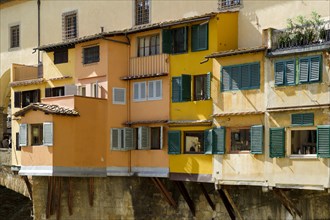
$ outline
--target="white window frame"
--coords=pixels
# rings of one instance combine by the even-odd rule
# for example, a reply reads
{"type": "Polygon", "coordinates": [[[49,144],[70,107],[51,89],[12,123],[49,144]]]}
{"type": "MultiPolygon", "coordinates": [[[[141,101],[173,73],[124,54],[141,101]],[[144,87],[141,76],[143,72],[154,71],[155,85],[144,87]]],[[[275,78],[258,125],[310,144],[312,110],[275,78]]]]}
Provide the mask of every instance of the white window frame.
{"type": "Polygon", "coordinates": [[[97,80],[95,83],[91,83],[91,97],[98,98],[99,98],[99,86],[97,80]]]}
{"type": "Polygon", "coordinates": [[[153,81],[148,81],[148,100],[161,100],[162,98],[162,80],[151,80],[153,81]],[[160,96],[157,96],[156,93],[156,88],[157,82],[160,82],[160,96]],[[150,94],[150,86],[153,85],[153,94],[150,94]]]}
{"type": "MultiPolygon", "coordinates": [[[[308,126],[306,127],[292,127],[286,128],[286,151],[288,156],[289,154],[289,158],[293,159],[296,158],[317,158],[317,154],[293,154],[292,152],[291,141],[292,143],[291,135],[292,131],[297,131],[312,130],[316,130],[317,132],[317,127],[315,126],[308,126]]],[[[317,133],[315,138],[317,139],[317,133]]]]}
{"type": "Polygon", "coordinates": [[[21,27],[20,23],[16,23],[9,25],[9,51],[11,50],[20,49],[21,43],[21,27]],[[13,46],[12,29],[13,28],[15,27],[18,26],[18,31],[17,35],[18,41],[18,45],[13,46]]]}
{"type": "Polygon", "coordinates": [[[124,104],[125,106],[126,102],[126,90],[125,88],[113,87],[112,95],[113,95],[112,97],[113,99],[112,103],[115,104],[124,104]],[[116,94],[116,90],[119,91],[120,91],[120,90],[124,92],[124,100],[122,101],[116,101],[115,94],[116,94]]]}
{"type": "Polygon", "coordinates": [[[146,101],[147,99],[147,86],[146,81],[141,81],[143,82],[134,82],[133,85],[133,101],[137,102],[142,101],[146,101]],[[143,84],[144,84],[145,90],[144,98],[140,96],[142,95],[141,86],[143,84]],[[135,98],[135,86],[138,86],[138,91],[137,98],[135,98]]]}
{"type": "Polygon", "coordinates": [[[86,96],[86,85],[81,85],[77,87],[77,89],[78,91],[77,90],[78,95],[82,96],[86,96]]]}
{"type": "Polygon", "coordinates": [[[119,151],[133,150],[134,149],[133,136],[133,128],[126,127],[124,128],[111,128],[110,135],[111,140],[110,143],[110,150],[119,151]],[[113,131],[116,131],[114,130],[118,131],[118,148],[114,148],[113,145],[113,131]],[[127,142],[130,141],[129,143],[127,142]]]}

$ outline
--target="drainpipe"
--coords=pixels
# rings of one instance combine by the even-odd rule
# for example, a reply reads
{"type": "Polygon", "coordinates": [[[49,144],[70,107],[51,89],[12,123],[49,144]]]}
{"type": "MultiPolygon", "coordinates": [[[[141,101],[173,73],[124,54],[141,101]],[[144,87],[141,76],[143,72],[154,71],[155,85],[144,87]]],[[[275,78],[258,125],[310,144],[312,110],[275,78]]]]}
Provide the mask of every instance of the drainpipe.
{"type": "MultiPolygon", "coordinates": [[[[41,4],[40,0],[37,0],[38,12],[38,28],[37,32],[38,38],[38,43],[37,41],[38,45],[38,48],[40,47],[40,4],[41,4]]],[[[43,76],[42,69],[42,65],[40,57],[40,53],[39,48],[38,51],[38,78],[42,78],[43,76]]]]}

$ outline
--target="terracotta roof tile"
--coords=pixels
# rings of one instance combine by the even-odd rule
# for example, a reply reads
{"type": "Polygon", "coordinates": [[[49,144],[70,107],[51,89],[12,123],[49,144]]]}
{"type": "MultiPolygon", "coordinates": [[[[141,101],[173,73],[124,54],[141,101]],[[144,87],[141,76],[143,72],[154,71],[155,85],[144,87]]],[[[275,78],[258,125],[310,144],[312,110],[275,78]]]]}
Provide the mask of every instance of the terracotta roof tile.
{"type": "Polygon", "coordinates": [[[261,51],[265,51],[267,47],[265,46],[257,46],[259,47],[245,48],[240,48],[232,50],[224,51],[213,53],[205,57],[208,58],[213,58],[229,56],[234,55],[249,53],[259,52],[261,51]]]}
{"type": "Polygon", "coordinates": [[[39,78],[37,79],[25,80],[19,81],[15,81],[10,83],[10,86],[13,87],[22,86],[26,85],[39,84],[45,82],[45,79],[43,78],[39,78]]]}
{"type": "Polygon", "coordinates": [[[79,116],[79,114],[76,110],[65,107],[62,107],[57,105],[53,105],[41,103],[33,103],[29,105],[20,110],[15,113],[14,114],[15,117],[22,116],[24,116],[24,114],[31,110],[39,110],[44,112],[48,114],[64,115],[69,116],[79,116]]]}

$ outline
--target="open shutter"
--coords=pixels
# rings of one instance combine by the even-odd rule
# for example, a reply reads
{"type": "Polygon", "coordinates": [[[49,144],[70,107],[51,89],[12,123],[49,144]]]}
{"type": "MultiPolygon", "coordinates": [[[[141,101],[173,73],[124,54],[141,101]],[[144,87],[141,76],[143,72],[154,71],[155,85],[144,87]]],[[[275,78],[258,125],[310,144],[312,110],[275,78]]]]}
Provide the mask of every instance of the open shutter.
{"type": "Polygon", "coordinates": [[[321,70],[320,72],[321,57],[319,56],[320,57],[315,57],[311,58],[311,61],[310,66],[311,64],[310,71],[309,79],[311,82],[315,82],[320,80],[320,74],[321,70]]]}
{"type": "Polygon", "coordinates": [[[204,153],[207,154],[212,154],[212,150],[213,140],[212,136],[213,130],[211,129],[209,129],[204,131],[204,153]]]}
{"type": "Polygon", "coordinates": [[[300,59],[299,68],[299,82],[301,83],[308,82],[308,78],[309,66],[309,59],[300,59]]]}
{"type": "Polygon", "coordinates": [[[148,127],[139,127],[138,130],[138,149],[140,149],[147,150],[151,148],[150,139],[150,128],[148,127]]]}
{"type": "Polygon", "coordinates": [[[187,52],[188,50],[188,26],[187,26],[183,28],[183,34],[184,40],[183,51],[181,52],[187,52]]]}
{"type": "Polygon", "coordinates": [[[212,73],[210,72],[208,72],[206,76],[205,85],[204,84],[205,90],[205,97],[203,97],[207,100],[211,99],[211,85],[212,73]]]}
{"type": "Polygon", "coordinates": [[[285,129],[283,128],[270,128],[270,158],[280,157],[284,157],[285,155],[285,129]]]}
{"type": "Polygon", "coordinates": [[[330,125],[319,125],[321,126],[317,126],[317,156],[323,158],[330,158],[330,125]]]}
{"type": "Polygon", "coordinates": [[[295,64],[294,60],[290,60],[292,61],[287,61],[285,65],[285,73],[286,83],[290,85],[294,85],[295,83],[295,64]]]}
{"type": "Polygon", "coordinates": [[[239,90],[241,87],[241,68],[238,66],[234,66],[236,67],[232,67],[231,78],[231,89],[234,90],[239,90]]]}
{"type": "Polygon", "coordinates": [[[251,153],[254,154],[263,154],[263,126],[261,125],[256,125],[251,127],[251,153]]]}
{"type": "Polygon", "coordinates": [[[172,30],[167,29],[163,29],[162,32],[162,53],[164,53],[171,54],[172,52],[172,30]]]}
{"type": "Polygon", "coordinates": [[[283,85],[284,83],[284,63],[282,62],[279,62],[275,63],[275,70],[274,75],[275,81],[275,85],[283,85]]]}
{"type": "Polygon", "coordinates": [[[163,132],[164,128],[162,125],[160,128],[160,149],[163,149],[163,132]]]}
{"type": "Polygon", "coordinates": [[[229,67],[223,67],[222,72],[221,90],[223,91],[227,91],[230,90],[230,84],[231,72],[231,68],[229,67]]]}
{"type": "Polygon", "coordinates": [[[43,125],[43,145],[48,146],[53,146],[53,122],[44,122],[43,125]]]}
{"type": "Polygon", "coordinates": [[[14,107],[17,108],[21,108],[21,98],[22,92],[18,91],[20,92],[15,92],[14,95],[14,107]]]}
{"type": "Polygon", "coordinates": [[[181,77],[173,77],[172,80],[172,102],[180,102],[181,100],[181,77]]]}
{"type": "Polygon", "coordinates": [[[181,131],[175,130],[177,131],[168,131],[168,154],[180,154],[181,152],[181,131]]]}
{"type": "Polygon", "coordinates": [[[251,64],[250,67],[250,79],[251,85],[250,83],[250,88],[259,88],[260,86],[260,64],[258,63],[254,63],[256,64],[251,64]]]}
{"type": "Polygon", "coordinates": [[[65,85],[64,88],[64,94],[65,96],[70,95],[77,95],[77,86],[73,84],[74,85],[65,85]]]}
{"type": "Polygon", "coordinates": [[[20,124],[19,131],[19,145],[20,147],[25,146],[27,146],[27,136],[28,138],[27,134],[28,130],[27,132],[27,124],[20,124]]]}
{"type": "Polygon", "coordinates": [[[52,88],[46,88],[45,91],[45,97],[52,97],[52,88]]]}
{"type": "Polygon", "coordinates": [[[123,129],[124,135],[124,147],[126,150],[130,150],[134,149],[133,140],[133,128],[129,128],[127,127],[123,129]]]}
{"type": "Polygon", "coordinates": [[[191,77],[192,76],[183,74],[182,77],[182,88],[181,93],[182,101],[190,101],[191,99],[191,77]]]}
{"type": "Polygon", "coordinates": [[[111,149],[114,150],[120,150],[121,146],[121,129],[113,128],[111,130],[111,149]]]}
{"type": "Polygon", "coordinates": [[[212,136],[213,140],[212,144],[213,146],[213,154],[225,154],[225,127],[218,127],[213,129],[213,134],[212,136]]]}
{"type": "Polygon", "coordinates": [[[243,89],[250,88],[251,84],[251,75],[250,66],[248,65],[243,65],[245,66],[241,66],[241,88],[243,89]]]}

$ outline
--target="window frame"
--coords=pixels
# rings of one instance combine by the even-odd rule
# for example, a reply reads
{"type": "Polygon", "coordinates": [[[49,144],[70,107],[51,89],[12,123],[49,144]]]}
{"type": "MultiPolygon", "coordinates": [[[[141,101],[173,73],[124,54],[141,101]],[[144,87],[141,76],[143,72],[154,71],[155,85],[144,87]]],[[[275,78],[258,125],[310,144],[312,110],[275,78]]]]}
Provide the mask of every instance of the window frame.
{"type": "Polygon", "coordinates": [[[208,74],[201,74],[199,75],[194,75],[193,78],[193,100],[195,101],[208,100],[208,87],[207,89],[208,74]],[[201,83],[202,84],[202,88],[203,96],[202,94],[200,98],[197,98],[197,83],[197,79],[199,79],[201,78],[203,79],[201,83]]]}
{"type": "Polygon", "coordinates": [[[21,38],[20,24],[14,24],[9,27],[9,49],[11,50],[20,48],[21,38]],[[14,35],[16,36],[13,36],[14,35]]]}
{"type": "Polygon", "coordinates": [[[114,104],[118,104],[125,105],[126,103],[126,88],[113,87],[112,94],[112,103],[114,104]],[[124,96],[123,101],[116,101],[116,89],[117,91],[120,90],[124,92],[124,96]]]}
{"type": "MultiPolygon", "coordinates": [[[[65,42],[65,40],[76,39],[78,36],[78,12],[77,10],[73,10],[73,11],[66,12],[62,14],[62,38],[65,42]],[[67,19],[74,19],[74,25],[73,23],[69,28],[69,20],[67,19]],[[73,27],[73,31],[68,29],[72,29],[73,27]]],[[[73,22],[73,21],[70,21],[71,22],[73,22]]]]}
{"type": "Polygon", "coordinates": [[[317,158],[317,136],[318,138],[317,131],[317,127],[315,126],[306,126],[302,127],[290,127],[286,128],[285,135],[285,147],[287,154],[291,159],[294,158],[317,158]],[[292,144],[292,131],[314,131],[316,132],[315,137],[315,153],[313,154],[295,154],[293,153],[292,144]]]}
{"type": "Polygon", "coordinates": [[[29,126],[28,126],[30,131],[28,135],[29,137],[30,135],[29,141],[29,145],[32,146],[42,146],[43,144],[43,124],[41,123],[37,123],[35,124],[29,124],[29,126]],[[34,133],[34,128],[38,129],[39,134],[38,139],[37,141],[34,140],[34,136],[33,131],[34,133]]]}
{"type": "Polygon", "coordinates": [[[301,84],[319,83],[322,82],[322,72],[323,62],[322,55],[317,55],[313,56],[299,57],[298,71],[298,83],[301,84]],[[314,59],[315,58],[319,58],[319,63],[318,76],[318,80],[311,80],[311,75],[312,63],[312,59],[314,59]],[[303,60],[308,60],[308,66],[307,81],[302,81],[300,77],[301,75],[301,61],[303,60]]]}
{"type": "Polygon", "coordinates": [[[82,48],[83,58],[83,63],[84,65],[97,63],[100,62],[100,45],[94,45],[92,46],[87,46],[82,48]],[[95,51],[92,50],[95,49],[95,51]]]}
{"type": "Polygon", "coordinates": [[[191,50],[192,52],[196,52],[206,50],[208,49],[209,41],[209,30],[208,23],[200,24],[192,25],[191,28],[191,50]],[[206,44],[203,48],[200,44],[202,42],[200,42],[203,37],[205,37],[206,44]],[[203,27],[204,25],[206,28],[205,32],[202,32],[201,28],[203,27]],[[197,42],[194,41],[197,40],[197,42]]]}
{"type": "Polygon", "coordinates": [[[135,0],[135,25],[141,25],[150,23],[150,5],[151,1],[149,0],[135,0]],[[138,7],[139,3],[142,3],[141,9],[138,7]],[[147,4],[147,8],[145,8],[146,6],[147,4]]]}
{"type": "Polygon", "coordinates": [[[54,50],[53,54],[54,58],[54,64],[57,64],[68,63],[68,48],[60,48],[62,49],[58,49],[54,50]]]}
{"type": "Polygon", "coordinates": [[[274,82],[275,86],[291,86],[296,85],[297,71],[296,65],[297,67],[296,59],[288,59],[286,60],[279,60],[274,63],[274,82]],[[293,83],[289,83],[287,79],[287,65],[289,62],[293,62],[294,67],[293,70],[294,74],[293,79],[294,77],[294,81],[293,83]],[[282,63],[283,65],[283,71],[282,82],[280,83],[276,83],[276,65],[282,63]]]}
{"type": "Polygon", "coordinates": [[[160,33],[146,36],[137,37],[137,56],[140,57],[152,56],[160,54],[160,33]],[[156,37],[154,38],[156,38],[155,42],[156,42],[154,46],[152,43],[152,38],[156,37]],[[149,45],[147,48],[146,43],[145,45],[147,39],[149,39],[149,45]],[[141,41],[143,38],[143,46],[141,46],[141,41]],[[146,56],[146,50],[148,47],[148,53],[146,56]],[[155,51],[155,53],[152,53],[153,48],[155,51]],[[143,54],[141,54],[141,53],[141,48],[143,52],[143,54]]]}
{"type": "Polygon", "coordinates": [[[205,147],[205,130],[196,130],[191,131],[183,131],[183,153],[186,154],[205,154],[206,150],[205,147]],[[201,140],[199,141],[201,146],[199,147],[203,150],[197,151],[195,148],[195,151],[191,151],[192,145],[189,149],[189,152],[187,149],[187,137],[190,133],[191,137],[196,137],[200,138],[197,136],[193,136],[193,134],[197,135],[201,135],[201,140]]]}
{"type": "Polygon", "coordinates": [[[31,90],[23,91],[19,92],[21,93],[21,101],[20,99],[21,103],[20,104],[22,108],[23,108],[31,104],[31,103],[35,103],[40,102],[40,89],[35,89],[37,90],[31,90]],[[25,99],[26,99],[28,95],[28,94],[32,96],[32,100],[28,102],[27,103],[25,99]]]}
{"type": "Polygon", "coordinates": [[[65,96],[65,87],[63,86],[59,86],[61,87],[57,87],[45,88],[45,97],[54,97],[65,96]],[[60,94],[62,90],[62,94],[56,95],[53,94],[56,92],[60,92],[60,94]]]}
{"type": "Polygon", "coordinates": [[[227,140],[228,154],[246,154],[251,153],[251,143],[252,139],[251,128],[252,126],[246,126],[242,127],[227,127],[229,135],[226,137],[230,137],[229,138],[228,142],[227,140]],[[233,150],[232,147],[232,134],[233,130],[237,130],[238,128],[239,132],[241,130],[248,130],[249,134],[249,149],[247,150],[233,150]]]}
{"type": "Polygon", "coordinates": [[[162,90],[163,89],[162,86],[162,80],[150,80],[149,82],[148,80],[147,95],[147,99],[150,100],[162,100],[163,93],[162,90]],[[157,82],[160,82],[160,94],[158,97],[157,94],[157,82]],[[153,94],[153,96],[150,96],[150,85],[153,84],[154,89],[153,94]]]}
{"type": "Polygon", "coordinates": [[[146,101],[147,99],[147,85],[146,81],[143,81],[139,82],[135,82],[132,84],[133,88],[133,101],[136,102],[146,101]],[[144,92],[144,99],[141,95],[142,93],[141,89],[142,91],[141,87],[142,89],[141,85],[144,84],[145,91],[144,92]],[[138,92],[137,96],[139,97],[135,98],[135,85],[139,86],[138,87],[138,92]]]}

